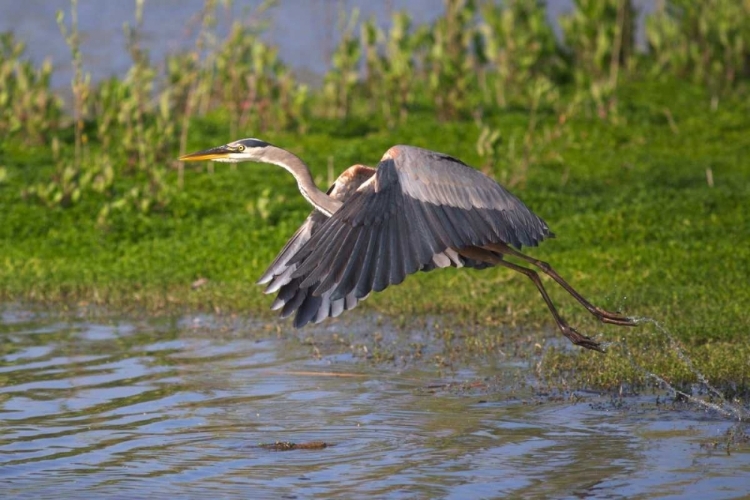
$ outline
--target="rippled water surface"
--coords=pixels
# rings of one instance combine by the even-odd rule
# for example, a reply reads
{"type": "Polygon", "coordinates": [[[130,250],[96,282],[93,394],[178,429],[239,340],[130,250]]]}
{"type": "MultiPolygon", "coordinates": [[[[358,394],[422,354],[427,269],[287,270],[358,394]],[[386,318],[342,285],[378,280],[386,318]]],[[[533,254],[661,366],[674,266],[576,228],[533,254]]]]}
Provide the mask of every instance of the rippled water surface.
{"type": "Polygon", "coordinates": [[[321,330],[309,332],[275,331],[254,323],[191,317],[171,320],[120,319],[92,323],[6,310],[0,323],[0,490],[3,498],[74,498],[86,494],[101,498],[282,498],[500,498],[504,497],[649,498],[735,498],[750,494],[750,445],[737,437],[748,429],[719,415],[657,402],[655,395],[618,399],[586,393],[556,398],[528,379],[532,372],[519,360],[480,360],[442,372],[429,359],[374,362],[363,357],[364,348],[351,349],[352,340],[366,347],[370,337],[366,325],[347,330],[338,323],[326,328],[360,332],[336,336],[321,330]],[[260,445],[279,441],[314,447],[284,451],[260,445]]]}

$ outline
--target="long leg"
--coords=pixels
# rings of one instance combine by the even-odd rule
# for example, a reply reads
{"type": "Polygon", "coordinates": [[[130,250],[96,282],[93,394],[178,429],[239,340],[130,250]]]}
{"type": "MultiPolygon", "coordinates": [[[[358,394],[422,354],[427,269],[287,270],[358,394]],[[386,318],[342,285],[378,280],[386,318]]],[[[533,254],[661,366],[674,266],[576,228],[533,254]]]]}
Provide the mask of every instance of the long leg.
{"type": "Polygon", "coordinates": [[[564,336],[568,338],[573,344],[600,352],[604,352],[599,343],[590,338],[579,333],[573,328],[561,317],[545,289],[537,272],[531,269],[527,268],[505,261],[502,257],[495,254],[488,250],[475,247],[461,248],[458,252],[465,256],[473,259],[490,263],[496,265],[500,265],[521,273],[529,277],[538,289],[549,309],[558,327],[564,336]]]}
{"type": "Polygon", "coordinates": [[[592,304],[578,292],[568,283],[547,263],[524,254],[502,243],[497,244],[487,245],[489,250],[516,257],[526,261],[536,266],[553,279],[581,304],[593,315],[602,322],[612,324],[627,326],[635,326],[636,322],[632,319],[617,313],[607,311],[592,304]]]}
{"type": "Polygon", "coordinates": [[[573,328],[561,317],[546,291],[538,274],[534,270],[517,265],[501,259],[496,263],[528,276],[536,286],[541,294],[563,335],[569,339],[573,344],[601,352],[604,352],[599,343],[590,338],[579,333],[573,328]]]}

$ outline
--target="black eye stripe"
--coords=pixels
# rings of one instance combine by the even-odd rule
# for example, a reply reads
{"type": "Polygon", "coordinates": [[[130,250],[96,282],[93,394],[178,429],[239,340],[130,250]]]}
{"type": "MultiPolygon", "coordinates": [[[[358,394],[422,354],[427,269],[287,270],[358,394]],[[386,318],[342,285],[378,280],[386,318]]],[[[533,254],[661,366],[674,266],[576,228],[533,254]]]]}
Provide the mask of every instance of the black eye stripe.
{"type": "Polygon", "coordinates": [[[265,147],[269,145],[268,143],[261,140],[255,139],[247,139],[242,141],[242,142],[246,147],[251,148],[261,148],[265,147]]]}

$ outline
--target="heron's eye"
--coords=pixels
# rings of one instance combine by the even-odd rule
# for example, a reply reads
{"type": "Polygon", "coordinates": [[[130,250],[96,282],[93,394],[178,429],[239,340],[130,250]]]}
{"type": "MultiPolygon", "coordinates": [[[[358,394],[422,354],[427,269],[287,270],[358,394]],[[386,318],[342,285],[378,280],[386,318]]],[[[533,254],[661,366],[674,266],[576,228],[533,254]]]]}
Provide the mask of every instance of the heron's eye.
{"type": "Polygon", "coordinates": [[[237,150],[240,152],[244,151],[245,150],[245,146],[241,144],[237,146],[237,150]]]}

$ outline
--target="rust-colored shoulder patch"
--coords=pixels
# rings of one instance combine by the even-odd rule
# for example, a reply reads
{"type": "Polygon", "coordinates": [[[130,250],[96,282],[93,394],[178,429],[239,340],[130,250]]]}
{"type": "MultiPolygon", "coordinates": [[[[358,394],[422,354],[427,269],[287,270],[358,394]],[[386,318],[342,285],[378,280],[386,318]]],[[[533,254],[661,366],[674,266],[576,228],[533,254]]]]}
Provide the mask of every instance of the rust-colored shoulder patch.
{"type": "Polygon", "coordinates": [[[358,184],[371,177],[375,173],[375,169],[361,164],[357,164],[348,168],[339,176],[338,180],[345,184],[352,182],[359,181],[358,184]]]}
{"type": "Polygon", "coordinates": [[[381,161],[397,158],[400,154],[400,150],[398,146],[394,146],[390,148],[386,151],[386,152],[381,159],[381,161]]]}
{"type": "Polygon", "coordinates": [[[348,198],[352,192],[357,189],[375,174],[376,170],[367,166],[358,164],[350,167],[340,174],[335,183],[331,195],[334,198],[342,201],[348,198]]]}

